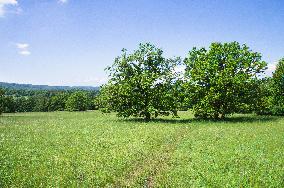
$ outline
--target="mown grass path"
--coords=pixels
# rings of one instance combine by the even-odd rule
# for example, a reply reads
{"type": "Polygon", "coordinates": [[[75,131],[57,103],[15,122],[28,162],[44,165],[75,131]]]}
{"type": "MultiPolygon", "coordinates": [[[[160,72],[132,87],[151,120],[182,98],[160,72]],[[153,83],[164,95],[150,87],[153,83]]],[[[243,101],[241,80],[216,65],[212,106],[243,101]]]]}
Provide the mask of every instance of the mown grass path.
{"type": "Polygon", "coordinates": [[[0,187],[284,187],[284,118],[277,117],[246,115],[237,115],[221,122],[194,120],[190,112],[180,112],[181,118],[174,120],[170,118],[163,118],[146,123],[142,121],[134,119],[127,120],[119,119],[113,114],[102,114],[98,111],[73,113],[67,112],[6,114],[0,117],[0,187]]]}
{"type": "Polygon", "coordinates": [[[180,142],[188,132],[189,127],[185,126],[176,131],[171,135],[167,135],[159,147],[154,149],[151,154],[144,159],[136,161],[130,171],[126,173],[123,177],[119,178],[114,185],[116,187],[132,187],[137,184],[146,187],[154,187],[155,185],[154,179],[156,175],[163,171],[168,167],[170,158],[180,142]]]}

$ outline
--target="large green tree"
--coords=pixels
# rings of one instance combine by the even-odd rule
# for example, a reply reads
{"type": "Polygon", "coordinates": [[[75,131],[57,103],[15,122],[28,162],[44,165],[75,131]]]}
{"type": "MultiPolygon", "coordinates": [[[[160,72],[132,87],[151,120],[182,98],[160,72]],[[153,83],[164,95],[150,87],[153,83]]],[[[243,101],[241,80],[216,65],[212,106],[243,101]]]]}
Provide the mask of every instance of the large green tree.
{"type": "Polygon", "coordinates": [[[105,111],[113,111],[118,112],[117,116],[126,117],[132,116],[141,117],[148,121],[153,117],[157,117],[159,115],[167,115],[171,114],[177,117],[177,111],[179,104],[178,98],[179,96],[177,82],[177,71],[175,71],[176,65],[180,63],[180,58],[167,59],[163,57],[163,51],[151,44],[147,43],[145,44],[140,44],[139,49],[131,53],[127,53],[127,50],[123,49],[122,51],[122,55],[116,58],[113,65],[107,68],[110,74],[109,75],[110,79],[108,83],[102,87],[98,100],[100,106],[104,108],[105,111]]]}
{"type": "Polygon", "coordinates": [[[257,100],[256,95],[257,93],[255,89],[259,74],[265,70],[267,63],[261,60],[261,54],[250,50],[248,46],[239,44],[238,42],[232,42],[230,43],[212,43],[208,50],[204,48],[199,49],[194,48],[189,52],[187,57],[184,61],[186,66],[185,77],[187,84],[188,90],[190,90],[188,98],[189,97],[193,103],[193,109],[196,117],[207,118],[225,118],[225,116],[239,111],[247,105],[256,101],[257,100]]]}

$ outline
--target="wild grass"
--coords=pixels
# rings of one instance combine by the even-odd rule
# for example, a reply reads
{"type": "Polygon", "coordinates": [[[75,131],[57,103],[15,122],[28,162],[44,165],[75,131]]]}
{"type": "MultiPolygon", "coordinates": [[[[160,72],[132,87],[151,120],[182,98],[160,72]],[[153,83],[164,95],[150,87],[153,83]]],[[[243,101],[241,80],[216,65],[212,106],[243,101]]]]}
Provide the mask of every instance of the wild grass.
{"type": "Polygon", "coordinates": [[[0,187],[136,187],[284,187],[284,118],[278,117],[247,115],[236,115],[223,121],[207,121],[193,119],[191,112],[180,112],[181,119],[162,118],[146,123],[138,119],[123,120],[118,118],[113,114],[103,114],[97,111],[90,112],[62,112],[5,114],[0,117],[0,187]]]}

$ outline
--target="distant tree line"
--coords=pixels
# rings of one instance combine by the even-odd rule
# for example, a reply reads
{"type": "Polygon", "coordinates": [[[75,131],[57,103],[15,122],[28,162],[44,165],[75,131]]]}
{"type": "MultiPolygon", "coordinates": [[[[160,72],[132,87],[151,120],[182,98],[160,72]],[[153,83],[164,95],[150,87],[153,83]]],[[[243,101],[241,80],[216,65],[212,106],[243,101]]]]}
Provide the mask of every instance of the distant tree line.
{"type": "Polygon", "coordinates": [[[0,82],[0,88],[3,88],[15,90],[27,90],[32,91],[37,90],[54,91],[78,90],[84,90],[89,91],[98,90],[99,88],[100,87],[84,86],[58,86],[40,85],[26,84],[12,83],[0,82]]]}
{"type": "Polygon", "coordinates": [[[73,90],[40,90],[20,89],[2,88],[0,91],[0,113],[29,112],[37,112],[60,111],[78,111],[93,110],[97,108],[95,101],[96,96],[99,91],[73,90]]]}
{"type": "Polygon", "coordinates": [[[177,118],[179,110],[193,110],[195,116],[199,118],[205,118],[222,119],[229,115],[236,113],[255,113],[261,115],[284,115],[284,59],[280,60],[272,77],[265,77],[264,71],[267,69],[267,63],[263,61],[260,53],[254,52],[246,45],[241,45],[237,42],[229,43],[212,43],[208,49],[204,48],[193,48],[183,61],[179,58],[164,58],[162,50],[149,43],[139,45],[139,48],[132,53],[128,53],[124,48],[122,51],[122,55],[116,58],[113,65],[106,69],[109,73],[109,81],[101,88],[97,103],[104,112],[116,111],[118,116],[125,117],[133,116],[138,117],[142,117],[147,121],[160,115],[172,115],[177,118]],[[184,71],[178,71],[183,67],[184,71]]]}

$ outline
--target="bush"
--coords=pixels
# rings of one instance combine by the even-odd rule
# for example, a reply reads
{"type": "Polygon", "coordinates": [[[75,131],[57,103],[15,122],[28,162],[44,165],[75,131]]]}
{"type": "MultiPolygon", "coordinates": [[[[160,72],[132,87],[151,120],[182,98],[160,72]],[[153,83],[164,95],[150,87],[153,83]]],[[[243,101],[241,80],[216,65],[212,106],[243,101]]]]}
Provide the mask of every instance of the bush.
{"type": "Polygon", "coordinates": [[[14,97],[10,96],[5,96],[4,108],[4,112],[8,113],[12,113],[16,112],[17,107],[16,104],[14,97]]]}
{"type": "Polygon", "coordinates": [[[86,93],[81,91],[77,91],[73,93],[68,97],[68,98],[66,102],[66,110],[69,111],[86,111],[88,108],[89,101],[88,97],[86,93]]]}
{"type": "Polygon", "coordinates": [[[55,95],[50,98],[50,102],[48,110],[51,111],[64,111],[67,100],[68,99],[68,95],[64,93],[60,93],[55,95]]]}

